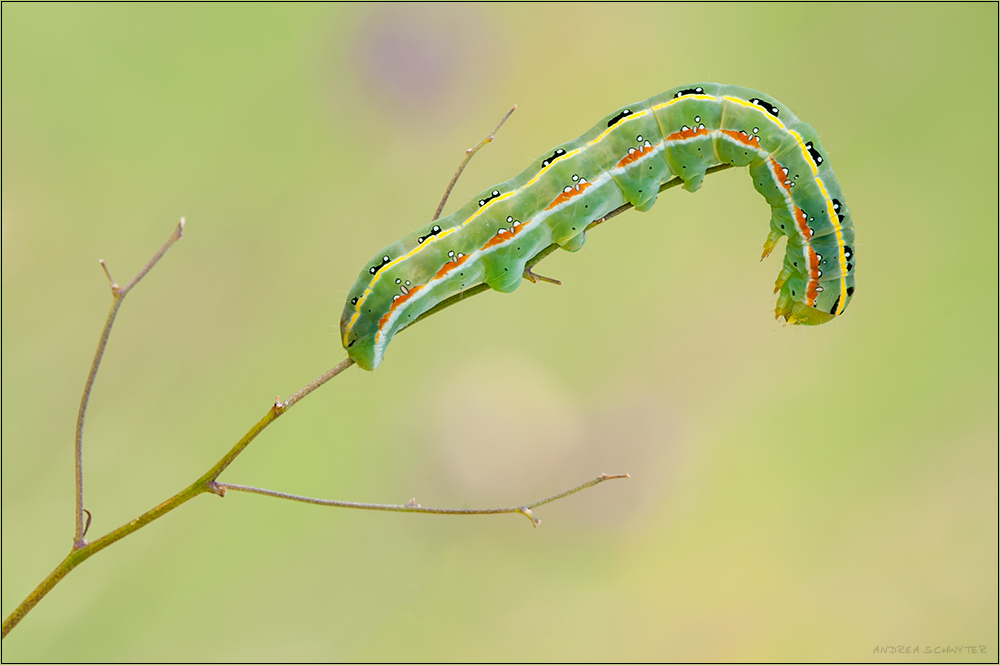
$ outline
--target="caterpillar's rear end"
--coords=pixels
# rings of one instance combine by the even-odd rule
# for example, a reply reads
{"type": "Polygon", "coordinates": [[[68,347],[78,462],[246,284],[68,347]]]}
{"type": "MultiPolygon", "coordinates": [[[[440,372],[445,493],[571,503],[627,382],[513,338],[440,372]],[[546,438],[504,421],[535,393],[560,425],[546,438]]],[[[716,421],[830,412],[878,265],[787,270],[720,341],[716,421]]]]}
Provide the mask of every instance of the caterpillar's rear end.
{"type": "Polygon", "coordinates": [[[756,188],[772,208],[770,227],[762,258],[768,256],[783,235],[788,239],[784,261],[775,285],[776,301],[775,318],[784,317],[787,323],[813,325],[828,322],[844,311],[854,292],[854,232],[850,214],[839,184],[815,130],[800,120],[783,104],[758,92],[740,87],[704,85],[704,90],[721,104],[712,119],[719,129],[713,133],[713,153],[719,162],[748,167],[756,188]]]}
{"type": "Polygon", "coordinates": [[[825,323],[843,313],[854,292],[854,231],[850,213],[838,182],[814,129],[806,123],[796,122],[789,130],[780,147],[767,158],[751,165],[750,169],[755,185],[772,206],[770,232],[764,245],[763,258],[768,255],[782,234],[788,237],[783,264],[775,284],[775,292],[778,296],[775,311],[776,318],[784,317],[788,323],[810,325],[825,323]]]}

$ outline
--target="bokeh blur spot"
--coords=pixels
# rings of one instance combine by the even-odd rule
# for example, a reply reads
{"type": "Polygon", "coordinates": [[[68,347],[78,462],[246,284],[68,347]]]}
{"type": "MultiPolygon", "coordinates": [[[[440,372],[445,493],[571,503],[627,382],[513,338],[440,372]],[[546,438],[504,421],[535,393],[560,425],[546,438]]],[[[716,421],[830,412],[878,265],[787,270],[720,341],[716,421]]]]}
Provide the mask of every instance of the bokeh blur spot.
{"type": "Polygon", "coordinates": [[[487,70],[492,60],[493,27],[477,6],[464,6],[447,10],[441,5],[375,5],[360,21],[351,39],[349,60],[354,66],[354,76],[376,107],[397,117],[416,115],[420,121],[426,121],[436,115],[447,121],[447,108],[453,104],[460,94],[468,94],[467,83],[474,81],[477,74],[488,77],[487,70]]]}

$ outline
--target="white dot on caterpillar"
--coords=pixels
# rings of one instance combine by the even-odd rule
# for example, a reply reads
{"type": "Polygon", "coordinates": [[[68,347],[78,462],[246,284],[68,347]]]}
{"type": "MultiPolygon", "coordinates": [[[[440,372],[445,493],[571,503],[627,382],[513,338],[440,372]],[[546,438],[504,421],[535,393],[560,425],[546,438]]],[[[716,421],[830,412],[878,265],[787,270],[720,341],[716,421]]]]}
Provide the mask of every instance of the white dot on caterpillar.
{"type": "Polygon", "coordinates": [[[447,255],[450,257],[454,257],[455,253],[454,251],[449,251],[447,255]]]}
{"type": "Polygon", "coordinates": [[[398,278],[395,281],[396,284],[401,284],[402,282],[402,280],[398,278]]]}
{"type": "Polygon", "coordinates": [[[752,131],[753,131],[754,134],[758,134],[759,133],[759,129],[758,127],[754,127],[752,131]]]}
{"type": "Polygon", "coordinates": [[[580,179],[578,175],[576,174],[574,174],[571,179],[574,182],[578,181],[580,179]]]}
{"type": "Polygon", "coordinates": [[[570,186],[566,186],[563,191],[565,193],[571,192],[574,189],[570,186]]]}
{"type": "Polygon", "coordinates": [[[700,116],[695,116],[694,118],[694,122],[699,123],[701,120],[700,116]]]}
{"type": "Polygon", "coordinates": [[[629,148],[628,150],[628,154],[634,154],[636,151],[636,149],[634,148],[629,148]]]}
{"type": "Polygon", "coordinates": [[[507,217],[507,222],[509,223],[513,221],[512,215],[507,217]]]}
{"type": "Polygon", "coordinates": [[[636,137],[637,142],[642,142],[643,140],[643,138],[641,134],[636,137]]]}
{"type": "Polygon", "coordinates": [[[410,286],[411,284],[412,283],[408,280],[406,280],[405,283],[406,286],[410,286]]]}

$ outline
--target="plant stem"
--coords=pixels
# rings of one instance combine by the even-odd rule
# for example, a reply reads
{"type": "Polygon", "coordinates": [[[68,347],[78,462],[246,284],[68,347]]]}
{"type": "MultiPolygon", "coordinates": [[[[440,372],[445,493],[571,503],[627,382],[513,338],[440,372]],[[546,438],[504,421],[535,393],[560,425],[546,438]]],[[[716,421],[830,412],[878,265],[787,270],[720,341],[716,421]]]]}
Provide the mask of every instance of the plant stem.
{"type": "MultiPolygon", "coordinates": [[[[217,478],[267,426],[312,392],[354,364],[352,360],[346,359],[295,393],[286,401],[276,400],[265,416],[248,431],[221,460],[187,488],[147,512],[91,543],[82,540],[83,523],[82,496],[82,424],[88,398],[114,318],[122,298],[156,263],[179,237],[183,227],[183,220],[170,239],[116,297],[100,340],[82,401],[77,434],[78,517],[77,524],[77,537],[70,553],[2,623],[2,638],[6,637],[33,607],[73,569],[94,554],[203,493],[212,493],[222,496],[229,489],[327,505],[378,510],[395,510],[399,508],[374,504],[350,504],[346,502],[328,502],[254,488],[215,482],[217,478]]],[[[499,512],[521,512],[537,523],[529,509],[569,495],[613,478],[627,477],[602,475],[592,481],[534,503],[517,508],[491,509],[472,513],[447,509],[424,509],[418,505],[402,507],[401,512],[430,512],[448,514],[483,514],[499,512]]],[[[481,284],[443,301],[416,319],[415,323],[460,301],[489,289],[487,285],[481,284]]],[[[626,204],[586,226],[589,230],[630,209],[631,204],[626,204]]],[[[526,265],[533,266],[557,249],[558,245],[553,244],[541,251],[526,265]]],[[[680,178],[674,178],[660,186],[661,192],[681,184],[680,178]]],[[[706,175],[731,168],[728,163],[708,168],[706,175]]],[[[119,289],[108,272],[113,292],[119,289]]]]}
{"type": "Polygon", "coordinates": [[[447,187],[431,221],[436,221],[440,216],[453,189],[464,170],[475,154],[486,145],[494,140],[496,134],[502,126],[517,108],[515,104],[503,117],[490,134],[474,147],[466,150],[466,154],[452,178],[447,187]]]}
{"type": "Polygon", "coordinates": [[[103,259],[99,261],[109,281],[113,298],[112,304],[98,343],[82,396],[78,414],[75,437],[76,512],[74,547],[78,549],[86,545],[85,534],[90,522],[89,516],[85,523],[84,513],[83,476],[83,427],[89,399],[117,313],[126,295],[156,264],[173,244],[182,238],[185,221],[183,217],[168,239],[138,273],[122,288],[116,283],[103,259]]]}
{"type": "Polygon", "coordinates": [[[630,478],[629,474],[602,474],[596,478],[570,489],[522,506],[480,509],[456,509],[423,507],[412,498],[407,504],[384,504],[353,502],[313,498],[243,485],[216,482],[216,486],[222,489],[256,494],[316,505],[332,507],[381,511],[451,515],[474,515],[520,513],[528,517],[536,527],[541,521],[532,515],[531,509],[554,501],[612,479],[630,478]]]}

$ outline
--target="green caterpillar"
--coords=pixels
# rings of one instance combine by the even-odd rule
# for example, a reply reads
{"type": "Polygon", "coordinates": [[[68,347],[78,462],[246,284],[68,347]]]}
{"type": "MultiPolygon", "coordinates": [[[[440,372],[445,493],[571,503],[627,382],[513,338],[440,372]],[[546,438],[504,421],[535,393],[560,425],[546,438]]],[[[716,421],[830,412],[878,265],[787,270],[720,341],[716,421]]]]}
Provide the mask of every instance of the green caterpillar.
{"type": "Polygon", "coordinates": [[[661,184],[677,176],[687,191],[697,191],[708,168],[718,165],[748,166],[755,186],[773,209],[762,258],[768,256],[782,235],[788,237],[785,259],[776,282],[776,316],[797,324],[822,324],[843,313],[854,292],[854,235],[851,216],[817,133],[780,103],[759,92],[735,86],[705,83],[680,87],[613,112],[581,137],[547,152],[515,178],[491,188],[454,213],[424,227],[381,250],[366,267],[350,290],[341,321],[342,342],[351,359],[367,370],[377,368],[393,335],[444,299],[482,283],[500,292],[512,292],[520,283],[527,262],[552,242],[571,252],[583,247],[587,225],[628,202],[641,212],[652,208],[661,184]]]}

